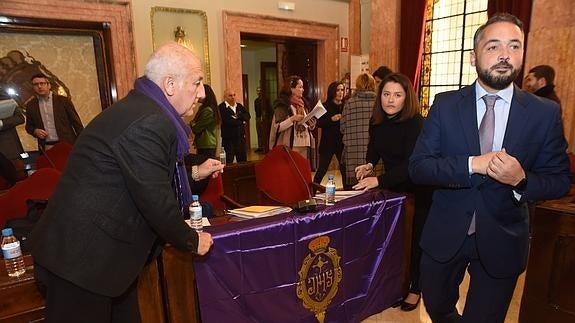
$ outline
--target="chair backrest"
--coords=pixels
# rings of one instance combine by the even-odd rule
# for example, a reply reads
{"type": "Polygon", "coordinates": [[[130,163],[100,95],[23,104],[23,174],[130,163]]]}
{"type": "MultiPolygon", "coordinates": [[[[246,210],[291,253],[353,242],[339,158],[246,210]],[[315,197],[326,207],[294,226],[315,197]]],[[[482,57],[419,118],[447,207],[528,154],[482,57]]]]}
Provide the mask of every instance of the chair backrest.
{"type": "Polygon", "coordinates": [[[210,203],[214,209],[214,213],[218,214],[223,213],[226,209],[226,204],[222,201],[221,197],[224,193],[224,188],[222,178],[222,176],[219,176],[215,178],[210,178],[207,186],[200,196],[200,201],[206,201],[210,203]]]}
{"type": "Polygon", "coordinates": [[[50,149],[46,150],[45,153],[39,156],[36,161],[36,169],[45,168],[55,168],[61,171],[63,171],[66,165],[68,158],[73,146],[69,143],[65,142],[59,142],[50,149]]]}
{"type": "Polygon", "coordinates": [[[0,227],[4,227],[6,219],[15,218],[26,216],[27,211],[26,199],[49,199],[55,190],[58,180],[62,172],[52,168],[44,168],[38,170],[24,180],[18,182],[5,193],[0,196],[0,227]]]}
{"type": "Polygon", "coordinates": [[[290,206],[300,201],[308,198],[311,193],[310,188],[312,180],[309,160],[298,153],[289,149],[282,145],[278,145],[268,152],[268,154],[259,162],[255,165],[256,183],[258,190],[264,193],[261,197],[260,204],[277,204],[278,202],[283,205],[290,206]],[[266,195],[273,200],[265,199],[266,195]]]}

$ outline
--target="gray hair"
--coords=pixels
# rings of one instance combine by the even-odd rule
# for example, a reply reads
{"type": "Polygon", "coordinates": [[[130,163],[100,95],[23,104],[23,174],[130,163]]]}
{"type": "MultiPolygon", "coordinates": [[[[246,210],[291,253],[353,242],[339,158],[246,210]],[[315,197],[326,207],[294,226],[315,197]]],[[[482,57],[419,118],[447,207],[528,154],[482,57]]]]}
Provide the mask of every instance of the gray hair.
{"type": "Polygon", "coordinates": [[[145,67],[144,74],[146,77],[158,85],[166,76],[172,76],[178,79],[183,78],[189,71],[190,58],[197,60],[199,60],[195,54],[190,50],[174,42],[171,42],[160,47],[152,54],[145,67]]]}
{"type": "Polygon", "coordinates": [[[523,35],[524,34],[523,23],[515,16],[508,13],[497,13],[487,20],[487,22],[480,26],[476,31],[474,37],[474,43],[473,50],[477,49],[480,40],[486,27],[492,24],[502,22],[506,22],[511,23],[519,27],[523,35]]]}

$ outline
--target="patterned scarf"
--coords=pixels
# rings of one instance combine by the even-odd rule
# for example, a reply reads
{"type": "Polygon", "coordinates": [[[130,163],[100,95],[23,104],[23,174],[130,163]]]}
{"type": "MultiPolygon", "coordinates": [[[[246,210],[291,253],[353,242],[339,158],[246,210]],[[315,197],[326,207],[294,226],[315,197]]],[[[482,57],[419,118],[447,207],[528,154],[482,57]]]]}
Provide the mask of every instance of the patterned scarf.
{"type": "Polygon", "coordinates": [[[185,123],[175,109],[167,99],[160,87],[146,77],[139,77],[134,84],[134,89],[138,92],[148,97],[158,104],[159,106],[172,122],[177,132],[177,159],[175,167],[174,183],[173,184],[182,214],[188,214],[188,207],[191,202],[191,191],[184,162],[184,158],[189,152],[189,138],[191,131],[190,127],[185,123]]]}
{"type": "MultiPolygon", "coordinates": [[[[300,110],[306,111],[305,110],[305,104],[302,98],[294,95],[291,95],[290,100],[290,104],[294,107],[296,108],[296,114],[300,110]]],[[[295,131],[296,129],[295,135],[298,137],[305,137],[306,133],[304,131],[308,130],[307,129],[304,125],[299,125],[299,124],[295,126],[295,131]]],[[[304,114],[303,112],[300,114],[304,114]]]]}

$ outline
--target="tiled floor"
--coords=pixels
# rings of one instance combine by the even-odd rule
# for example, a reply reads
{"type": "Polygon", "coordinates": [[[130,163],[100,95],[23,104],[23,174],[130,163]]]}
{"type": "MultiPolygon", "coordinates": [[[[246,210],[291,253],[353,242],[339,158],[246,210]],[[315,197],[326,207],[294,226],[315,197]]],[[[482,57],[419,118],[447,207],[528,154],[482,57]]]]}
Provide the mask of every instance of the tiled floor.
{"type": "MultiPolygon", "coordinates": [[[[363,321],[363,323],[431,323],[431,320],[425,310],[423,302],[421,302],[420,306],[415,310],[411,312],[404,312],[397,308],[389,308],[378,314],[372,316],[363,321]]],[[[506,318],[505,323],[517,323],[519,314],[521,298],[524,284],[524,280],[525,274],[522,274],[519,278],[506,318]]],[[[466,294],[469,282],[469,276],[466,274],[463,282],[460,286],[460,299],[457,305],[460,314],[464,307],[466,294]]]]}
{"type": "MultiPolygon", "coordinates": [[[[378,314],[372,316],[363,321],[363,323],[432,323],[425,310],[425,306],[422,300],[420,305],[416,310],[409,312],[404,312],[397,308],[389,308],[378,314]]],[[[519,277],[519,279],[506,318],[505,323],[517,323],[519,314],[520,306],[524,283],[525,273],[519,277]]],[[[457,305],[459,312],[463,310],[465,303],[465,299],[469,282],[469,276],[467,272],[460,287],[460,299],[457,305]]],[[[327,174],[334,174],[337,188],[342,188],[341,175],[338,170],[329,170],[322,182],[322,185],[325,185],[327,180],[327,174]]],[[[248,160],[256,160],[261,159],[266,155],[254,153],[253,150],[248,153],[248,160]]]]}

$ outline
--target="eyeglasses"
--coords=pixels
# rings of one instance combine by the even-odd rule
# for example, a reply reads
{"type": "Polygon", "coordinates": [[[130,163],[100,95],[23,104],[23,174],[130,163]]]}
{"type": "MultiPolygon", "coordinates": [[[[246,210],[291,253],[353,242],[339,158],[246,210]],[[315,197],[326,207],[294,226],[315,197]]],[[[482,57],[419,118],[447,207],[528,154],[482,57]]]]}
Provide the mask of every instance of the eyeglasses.
{"type": "Polygon", "coordinates": [[[41,86],[45,86],[49,84],[49,82],[35,82],[37,83],[33,83],[31,84],[35,87],[41,86]]]}

